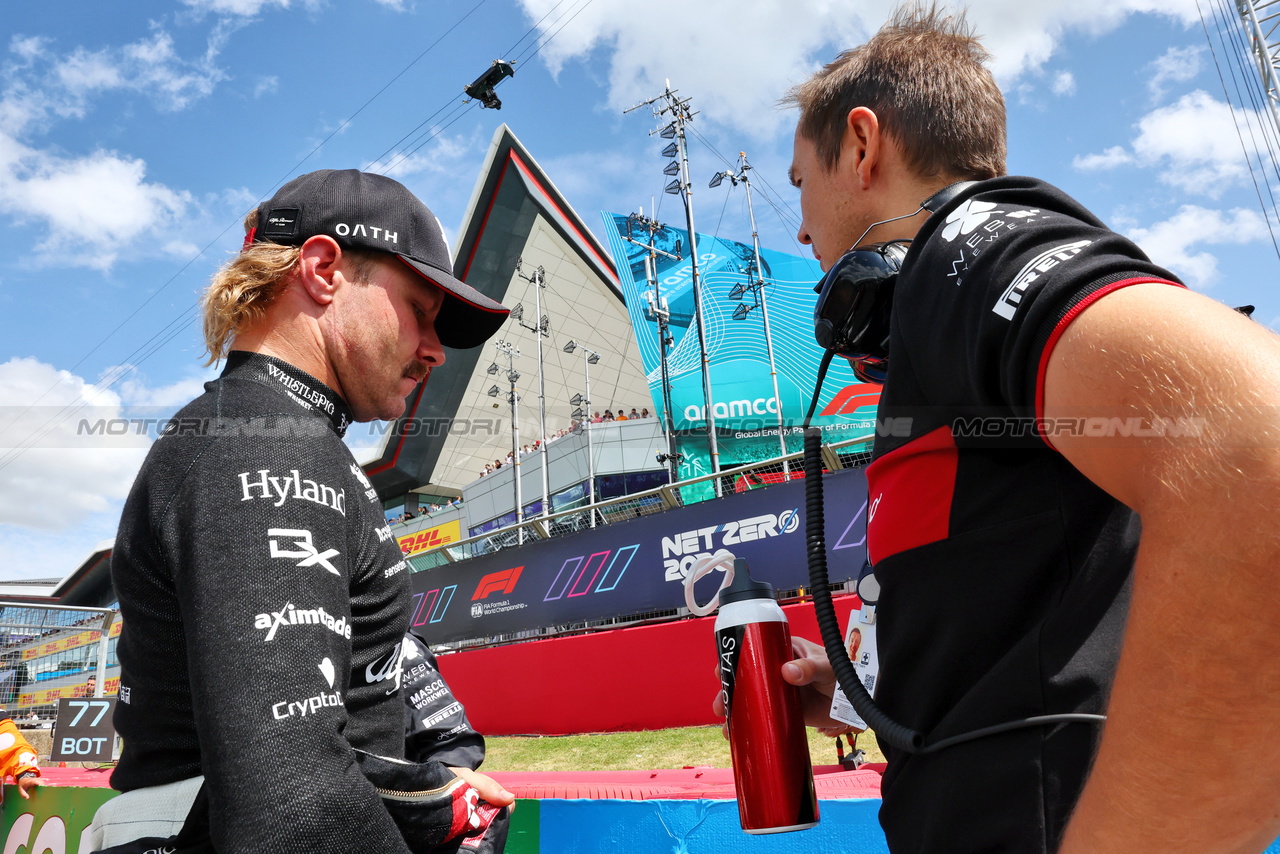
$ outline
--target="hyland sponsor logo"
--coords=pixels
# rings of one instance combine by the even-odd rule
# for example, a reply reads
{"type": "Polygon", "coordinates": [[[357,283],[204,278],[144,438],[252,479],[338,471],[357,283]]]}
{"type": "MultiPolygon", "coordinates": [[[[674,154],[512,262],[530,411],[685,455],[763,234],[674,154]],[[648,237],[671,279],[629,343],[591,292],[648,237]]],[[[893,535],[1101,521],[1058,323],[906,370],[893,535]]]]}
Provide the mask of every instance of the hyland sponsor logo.
{"type": "Polygon", "coordinates": [[[327,506],[345,516],[345,490],[331,488],[314,480],[302,478],[298,469],[294,469],[284,477],[272,476],[270,469],[263,469],[256,472],[246,472],[238,474],[242,492],[242,501],[265,499],[271,500],[275,507],[280,507],[291,499],[311,502],[327,506]]]}
{"type": "Polygon", "coordinates": [[[254,628],[268,631],[263,641],[268,642],[272,641],[281,627],[305,625],[320,625],[342,637],[350,640],[352,629],[345,617],[335,617],[322,607],[313,609],[297,608],[291,603],[288,603],[279,611],[260,614],[255,617],[254,628]]]}
{"type": "Polygon", "coordinates": [[[672,537],[662,537],[665,580],[680,582],[686,577],[697,559],[704,556],[709,556],[719,548],[725,548],[747,542],[790,534],[798,530],[800,522],[798,508],[775,515],[768,514],[683,532],[672,537]]]}
{"type": "MultiPolygon", "coordinates": [[[[284,720],[294,717],[305,717],[315,714],[323,709],[341,707],[343,703],[341,692],[336,690],[328,692],[321,692],[316,695],[298,700],[277,702],[272,705],[272,715],[277,720],[284,720]]],[[[336,670],[331,660],[326,656],[318,667],[329,688],[333,688],[336,676],[336,670]]]]}
{"type": "Polygon", "coordinates": [[[480,600],[499,592],[503,595],[509,594],[515,589],[524,565],[513,568],[487,574],[480,581],[472,597],[472,601],[480,600]]]}
{"type": "Polygon", "coordinates": [[[270,556],[274,558],[300,559],[296,567],[322,566],[333,575],[340,575],[339,570],[330,562],[331,558],[339,556],[339,550],[330,548],[320,552],[313,543],[312,534],[309,530],[272,528],[268,530],[270,556]],[[281,547],[281,540],[291,540],[294,549],[286,549],[281,547]]]}
{"type": "Polygon", "coordinates": [[[389,695],[400,690],[402,673],[405,662],[420,658],[421,654],[414,644],[402,642],[397,644],[387,656],[368,665],[365,672],[366,684],[372,685],[389,680],[394,682],[392,687],[385,692],[389,695]]]}

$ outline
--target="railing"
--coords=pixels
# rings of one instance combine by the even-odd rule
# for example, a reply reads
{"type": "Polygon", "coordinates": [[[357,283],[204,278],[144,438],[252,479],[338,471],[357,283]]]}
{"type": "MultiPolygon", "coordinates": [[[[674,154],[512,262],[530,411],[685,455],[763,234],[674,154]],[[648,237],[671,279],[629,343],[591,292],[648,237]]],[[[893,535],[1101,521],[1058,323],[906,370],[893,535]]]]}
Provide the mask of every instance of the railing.
{"type": "MultiPolygon", "coordinates": [[[[427,549],[410,555],[408,559],[413,570],[418,571],[491,553],[522,544],[579,532],[594,526],[606,525],[669,510],[715,498],[717,479],[722,494],[731,494],[803,477],[803,451],[689,479],[636,494],[618,497],[528,520],[463,540],[427,549]]],[[[833,471],[865,465],[870,459],[870,434],[822,445],[824,470],[833,471]]]]}
{"type": "Polygon", "coordinates": [[[48,726],[55,715],[59,697],[114,696],[118,687],[119,668],[109,658],[110,641],[119,634],[118,613],[109,609],[49,605],[0,601],[0,707],[4,707],[19,725],[48,726]]]}

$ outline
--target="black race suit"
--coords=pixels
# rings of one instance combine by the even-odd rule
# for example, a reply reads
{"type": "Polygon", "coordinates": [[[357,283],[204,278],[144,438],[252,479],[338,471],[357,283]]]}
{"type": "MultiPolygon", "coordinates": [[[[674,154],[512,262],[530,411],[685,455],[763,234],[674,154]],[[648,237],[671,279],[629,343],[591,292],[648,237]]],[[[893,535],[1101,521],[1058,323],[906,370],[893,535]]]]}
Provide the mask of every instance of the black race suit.
{"type": "MultiPolygon", "coordinates": [[[[868,545],[882,589],[877,615],[881,672],[876,698],[888,714],[934,741],[1006,721],[1053,713],[1103,713],[1121,645],[1139,531],[1137,515],[1092,484],[1049,444],[1055,430],[1094,434],[1135,428],[1108,417],[1130,413],[1082,412],[1076,422],[1040,424],[1047,356],[1072,319],[1098,297],[1132,284],[1175,280],[1059,190],[1032,179],[1008,177],[977,183],[932,215],[913,242],[896,285],[891,327],[890,365],[879,406],[874,460],[867,470],[870,491],[868,545]]],[[[1040,852],[1054,850],[1087,774],[1101,729],[1096,725],[1076,723],[1016,730],[919,757],[888,750],[881,821],[893,852],[1040,852]]]]}
{"type": "Polygon", "coordinates": [[[118,649],[122,672],[115,722],[125,747],[111,784],[124,791],[206,775],[213,843],[220,852],[407,852],[401,834],[354,760],[353,747],[394,759],[404,757],[404,711],[399,692],[402,637],[409,624],[407,564],[384,521],[382,503],[341,439],[351,413],[334,392],[309,375],[277,359],[233,351],[220,379],[206,385],[206,393],[181,410],[147,456],[126,503],[111,560],[124,626],[118,649]]]}

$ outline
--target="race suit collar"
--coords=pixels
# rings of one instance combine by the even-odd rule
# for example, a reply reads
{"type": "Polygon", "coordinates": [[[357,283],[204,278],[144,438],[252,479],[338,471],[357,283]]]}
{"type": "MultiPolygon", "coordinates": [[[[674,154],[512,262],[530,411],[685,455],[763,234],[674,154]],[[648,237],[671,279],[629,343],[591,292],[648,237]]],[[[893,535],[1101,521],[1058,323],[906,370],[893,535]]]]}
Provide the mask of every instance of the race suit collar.
{"type": "Polygon", "coordinates": [[[316,378],[292,365],[275,357],[247,351],[230,351],[221,377],[238,376],[251,379],[282,390],[289,399],[307,410],[327,417],[336,433],[342,437],[352,421],[352,410],[333,390],[316,378]]]}

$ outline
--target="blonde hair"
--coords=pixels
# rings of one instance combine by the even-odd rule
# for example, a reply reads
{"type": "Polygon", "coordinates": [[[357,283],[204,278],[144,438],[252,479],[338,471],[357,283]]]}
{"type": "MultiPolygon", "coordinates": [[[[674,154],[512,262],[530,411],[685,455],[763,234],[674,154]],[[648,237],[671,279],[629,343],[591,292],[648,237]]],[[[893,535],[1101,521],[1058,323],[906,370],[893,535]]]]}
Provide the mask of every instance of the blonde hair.
{"type": "MultiPolygon", "coordinates": [[[[226,357],[237,333],[262,319],[267,309],[283,291],[288,275],[296,269],[301,253],[301,247],[285,246],[268,242],[255,242],[248,245],[214,274],[202,298],[203,330],[208,358],[206,365],[212,365],[226,357]]],[[[342,255],[351,265],[353,281],[357,284],[367,284],[374,265],[375,253],[346,248],[342,255]]],[[[247,235],[257,226],[259,212],[255,209],[245,217],[244,226],[247,235]]]]}

